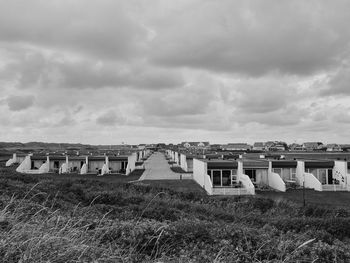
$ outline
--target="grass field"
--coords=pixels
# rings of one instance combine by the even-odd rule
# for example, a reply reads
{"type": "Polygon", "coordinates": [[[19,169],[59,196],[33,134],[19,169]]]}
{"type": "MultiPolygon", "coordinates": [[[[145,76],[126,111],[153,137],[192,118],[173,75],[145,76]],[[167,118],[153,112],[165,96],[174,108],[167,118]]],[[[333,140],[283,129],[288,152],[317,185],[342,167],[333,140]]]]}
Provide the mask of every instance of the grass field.
{"type": "Polygon", "coordinates": [[[201,195],[206,195],[206,193],[204,189],[198,185],[195,181],[191,180],[144,180],[141,182],[139,182],[143,185],[150,186],[158,188],[166,188],[179,192],[189,193],[190,192],[195,193],[201,195]]]}
{"type": "MultiPolygon", "coordinates": [[[[330,208],[350,208],[350,192],[320,192],[308,189],[305,189],[305,200],[306,204],[330,208]]],[[[265,191],[257,191],[257,195],[260,197],[269,198],[278,201],[284,200],[285,201],[291,201],[296,203],[302,205],[304,201],[303,194],[303,189],[291,189],[284,193],[283,192],[265,191]]]]}
{"type": "Polygon", "coordinates": [[[350,211],[348,207],[331,209],[329,207],[301,206],[298,200],[292,201],[292,196],[299,197],[297,192],[288,192],[289,199],[280,198],[279,193],[270,194],[265,192],[255,197],[210,197],[205,195],[200,187],[189,180],[175,181],[144,181],[140,184],[127,182],[131,179],[137,179],[140,175],[141,171],[128,177],[124,176],[98,176],[24,175],[16,173],[14,168],[6,168],[1,163],[0,168],[0,262],[12,263],[51,262],[101,262],[105,263],[126,262],[223,262],[350,262],[350,211]]]}

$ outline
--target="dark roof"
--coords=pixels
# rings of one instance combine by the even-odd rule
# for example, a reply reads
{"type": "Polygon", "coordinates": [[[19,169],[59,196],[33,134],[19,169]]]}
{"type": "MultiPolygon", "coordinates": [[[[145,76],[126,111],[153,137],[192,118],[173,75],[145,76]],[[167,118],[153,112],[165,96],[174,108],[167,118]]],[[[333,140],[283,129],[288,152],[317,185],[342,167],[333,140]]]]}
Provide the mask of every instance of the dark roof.
{"type": "Polygon", "coordinates": [[[33,155],[32,157],[31,155],[31,160],[47,160],[47,156],[46,155],[44,156],[33,155]]]}
{"type": "Polygon", "coordinates": [[[91,161],[105,161],[106,157],[105,159],[105,156],[89,156],[88,159],[89,163],[91,161]]]}
{"type": "Polygon", "coordinates": [[[108,156],[108,160],[111,161],[126,161],[128,160],[128,156],[108,156]]]}
{"type": "Polygon", "coordinates": [[[135,164],[136,166],[143,165],[144,162],[142,161],[139,161],[135,162],[135,164]]]}
{"type": "Polygon", "coordinates": [[[49,155],[49,157],[50,161],[61,160],[66,160],[66,157],[62,155],[49,155]]]}
{"type": "Polygon", "coordinates": [[[272,161],[272,168],[296,168],[297,166],[297,161],[289,160],[282,160],[280,161],[272,161]]]}
{"type": "Polygon", "coordinates": [[[68,157],[69,161],[79,160],[77,161],[85,161],[86,159],[86,157],[84,156],[70,156],[68,157]]]}
{"type": "Polygon", "coordinates": [[[235,161],[229,161],[220,160],[216,161],[207,161],[207,169],[236,169],[238,167],[238,163],[235,161]]]}
{"type": "Polygon", "coordinates": [[[269,165],[267,161],[261,160],[245,159],[243,161],[243,168],[268,168],[268,164],[269,165]]]}
{"type": "Polygon", "coordinates": [[[310,161],[305,161],[305,168],[333,168],[334,166],[334,161],[330,161],[314,160],[308,160],[310,161]]]}

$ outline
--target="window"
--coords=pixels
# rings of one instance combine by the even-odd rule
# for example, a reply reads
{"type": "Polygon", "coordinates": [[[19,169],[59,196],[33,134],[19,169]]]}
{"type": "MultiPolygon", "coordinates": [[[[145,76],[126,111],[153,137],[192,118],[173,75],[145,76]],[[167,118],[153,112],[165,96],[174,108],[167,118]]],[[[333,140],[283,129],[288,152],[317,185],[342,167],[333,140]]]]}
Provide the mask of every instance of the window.
{"type": "Polygon", "coordinates": [[[327,170],[325,169],[319,169],[318,172],[318,180],[323,184],[327,184],[327,170]]]}
{"type": "Polygon", "coordinates": [[[291,168],[291,180],[296,180],[296,168],[291,168]]]}
{"type": "Polygon", "coordinates": [[[254,169],[245,169],[245,172],[244,173],[248,176],[249,176],[251,180],[253,183],[256,182],[256,170],[254,169]]]}
{"type": "Polygon", "coordinates": [[[222,186],[230,186],[231,184],[231,170],[222,170],[222,186]]]}
{"type": "Polygon", "coordinates": [[[213,170],[212,173],[213,182],[213,186],[222,186],[221,183],[221,171],[219,170],[213,170]]]}

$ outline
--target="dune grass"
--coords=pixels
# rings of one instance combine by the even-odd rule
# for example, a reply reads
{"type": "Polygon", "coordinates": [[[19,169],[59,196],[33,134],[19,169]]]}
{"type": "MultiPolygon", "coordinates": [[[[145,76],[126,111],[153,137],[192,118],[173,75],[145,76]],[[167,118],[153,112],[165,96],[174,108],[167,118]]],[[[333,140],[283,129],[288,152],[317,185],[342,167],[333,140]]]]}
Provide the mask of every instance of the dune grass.
{"type": "Polygon", "coordinates": [[[177,183],[163,184],[152,183],[140,185],[131,184],[124,181],[74,177],[23,175],[15,173],[13,169],[1,166],[0,171],[0,262],[166,262],[350,262],[350,215],[347,209],[332,209],[310,206],[303,208],[298,204],[288,201],[254,197],[210,197],[195,191],[191,191],[191,187],[185,191],[177,183]]]}

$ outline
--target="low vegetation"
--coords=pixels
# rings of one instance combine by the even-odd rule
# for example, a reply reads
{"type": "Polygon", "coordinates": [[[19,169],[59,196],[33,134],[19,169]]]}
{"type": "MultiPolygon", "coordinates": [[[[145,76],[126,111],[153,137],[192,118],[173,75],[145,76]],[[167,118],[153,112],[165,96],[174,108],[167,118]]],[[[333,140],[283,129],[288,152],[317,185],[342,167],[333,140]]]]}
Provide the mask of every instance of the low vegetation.
{"type": "Polygon", "coordinates": [[[111,179],[74,177],[54,175],[18,175],[13,168],[6,168],[2,165],[0,169],[0,262],[163,262],[350,262],[350,215],[347,209],[330,209],[310,206],[305,208],[295,203],[256,197],[208,197],[203,192],[179,191],[160,185],[146,183],[140,184],[128,183],[126,177],[111,179]]]}

